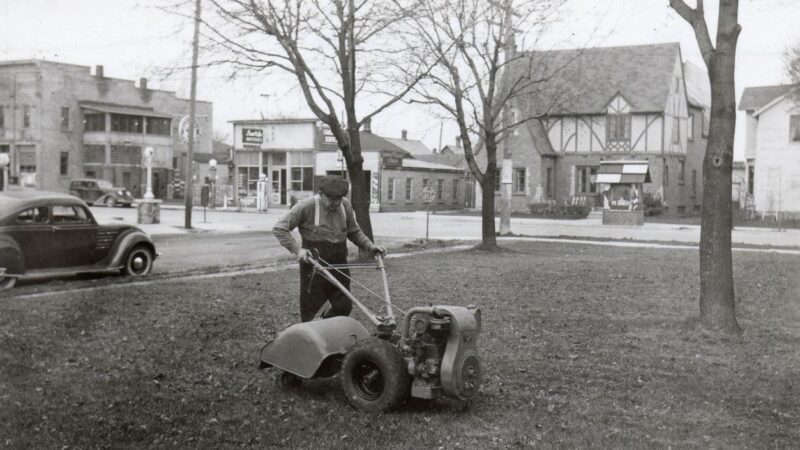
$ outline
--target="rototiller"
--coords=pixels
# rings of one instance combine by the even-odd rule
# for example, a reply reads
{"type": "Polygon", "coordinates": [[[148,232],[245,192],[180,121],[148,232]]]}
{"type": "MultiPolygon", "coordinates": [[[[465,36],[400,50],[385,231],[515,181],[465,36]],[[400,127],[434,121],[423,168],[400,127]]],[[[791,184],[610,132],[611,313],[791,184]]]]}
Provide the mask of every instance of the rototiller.
{"type": "MultiPolygon", "coordinates": [[[[405,312],[398,335],[396,331],[397,325],[392,309],[384,261],[379,254],[374,263],[330,265],[315,254],[309,259],[316,272],[340,289],[364,314],[377,329],[372,335],[359,321],[349,317],[336,317],[297,324],[289,327],[261,349],[262,367],[274,367],[279,370],[278,379],[283,386],[301,384],[301,380],[341,374],[341,382],[346,398],[354,407],[375,411],[388,411],[400,405],[408,396],[425,399],[434,399],[444,395],[465,400],[476,396],[481,382],[481,362],[476,348],[481,326],[481,312],[474,307],[446,306],[415,307],[405,312]],[[334,277],[332,270],[375,268],[380,272],[384,292],[382,298],[385,303],[378,315],[374,314],[334,277]]],[[[349,279],[377,297],[382,297],[354,279],[349,279]]]]}

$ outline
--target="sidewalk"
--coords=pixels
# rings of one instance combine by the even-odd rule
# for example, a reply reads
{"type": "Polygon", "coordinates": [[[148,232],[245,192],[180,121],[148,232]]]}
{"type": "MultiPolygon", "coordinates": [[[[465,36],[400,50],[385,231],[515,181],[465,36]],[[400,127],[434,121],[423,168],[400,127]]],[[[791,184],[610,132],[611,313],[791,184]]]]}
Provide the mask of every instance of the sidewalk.
{"type": "MultiPolygon", "coordinates": [[[[599,217],[590,217],[586,219],[576,220],[561,220],[529,218],[511,218],[511,229],[514,234],[541,237],[563,237],[631,241],[675,242],[697,244],[700,238],[700,225],[656,223],[646,223],[642,226],[603,226],[599,217]]],[[[193,207],[191,220],[192,230],[184,229],[185,211],[182,205],[165,205],[161,211],[161,224],[139,225],[143,230],[152,235],[199,234],[209,232],[221,233],[270,232],[275,223],[287,212],[287,208],[272,208],[266,212],[207,209],[204,217],[203,208],[193,207]]],[[[420,211],[396,213],[371,213],[373,230],[376,237],[411,240],[426,237],[426,212],[420,211]]],[[[481,217],[447,214],[431,214],[427,234],[432,239],[481,240],[481,217]]],[[[732,233],[733,244],[800,248],[800,230],[793,229],[785,230],[762,228],[735,228],[732,233]]],[[[93,207],[92,210],[99,222],[137,224],[137,208],[109,208],[93,207]]]]}

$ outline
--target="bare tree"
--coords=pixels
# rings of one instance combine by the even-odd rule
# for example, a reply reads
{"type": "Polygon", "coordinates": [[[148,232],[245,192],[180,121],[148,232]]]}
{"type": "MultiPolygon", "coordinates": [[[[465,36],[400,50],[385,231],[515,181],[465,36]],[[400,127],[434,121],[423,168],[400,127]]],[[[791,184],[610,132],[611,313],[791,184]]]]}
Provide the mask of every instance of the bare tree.
{"type": "Polygon", "coordinates": [[[236,67],[268,72],[281,71],[290,75],[299,87],[311,112],[329,128],[345,159],[352,188],[352,201],[357,219],[365,234],[371,238],[373,234],[369,214],[369,185],[362,168],[363,158],[359,133],[361,128],[378,114],[402,98],[424,74],[424,68],[405,70],[403,77],[388,76],[387,72],[400,65],[390,63],[399,56],[394,35],[402,32],[401,25],[409,16],[411,9],[404,2],[376,0],[210,0],[214,7],[214,18],[206,22],[208,35],[220,57],[215,60],[215,64],[232,64],[236,67]],[[367,113],[359,114],[358,109],[366,109],[367,113]]]}
{"type": "Polygon", "coordinates": [[[703,206],[701,219],[700,258],[700,319],[703,326],[728,332],[739,332],[739,325],[736,321],[731,246],[731,203],[730,192],[732,180],[733,147],[736,122],[736,106],[734,76],[736,48],[741,27],[738,23],[738,0],[720,0],[717,27],[716,42],[712,43],[704,15],[704,0],[696,0],[696,7],[692,8],[682,0],[670,0],[669,5],[692,27],[710,78],[711,94],[711,109],[709,133],[703,166],[704,183],[703,206]]]}
{"type": "MultiPolygon", "coordinates": [[[[496,248],[495,215],[495,190],[498,148],[507,132],[522,123],[542,117],[543,107],[536,113],[529,112],[517,116],[509,114],[508,108],[521,98],[530,95],[535,86],[547,79],[534,69],[533,59],[516,52],[515,35],[517,31],[530,32],[541,26],[563,1],[535,1],[433,0],[419,5],[415,21],[416,31],[411,53],[420,65],[436,64],[422,83],[415,86],[411,102],[432,105],[440,108],[456,121],[469,170],[482,188],[482,247],[488,249],[496,248]],[[483,170],[475,156],[484,151],[485,165],[483,170]]],[[[505,164],[508,172],[504,177],[510,200],[510,164],[505,164]]],[[[511,152],[506,148],[503,157],[510,162],[511,152]]]]}
{"type": "Polygon", "coordinates": [[[787,48],[784,54],[784,59],[787,75],[792,83],[800,83],[800,42],[799,42],[787,48]]]}

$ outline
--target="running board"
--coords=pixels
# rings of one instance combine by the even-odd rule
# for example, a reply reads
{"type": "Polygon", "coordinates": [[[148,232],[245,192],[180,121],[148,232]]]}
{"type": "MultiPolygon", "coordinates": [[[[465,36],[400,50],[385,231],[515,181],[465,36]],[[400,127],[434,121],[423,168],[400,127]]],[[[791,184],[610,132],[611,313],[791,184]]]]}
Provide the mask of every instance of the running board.
{"type": "Polygon", "coordinates": [[[108,274],[119,273],[123,268],[123,266],[111,267],[81,266],[79,267],[49,269],[42,269],[28,270],[25,274],[17,276],[20,280],[30,280],[48,278],[71,276],[86,274],[108,274]]]}

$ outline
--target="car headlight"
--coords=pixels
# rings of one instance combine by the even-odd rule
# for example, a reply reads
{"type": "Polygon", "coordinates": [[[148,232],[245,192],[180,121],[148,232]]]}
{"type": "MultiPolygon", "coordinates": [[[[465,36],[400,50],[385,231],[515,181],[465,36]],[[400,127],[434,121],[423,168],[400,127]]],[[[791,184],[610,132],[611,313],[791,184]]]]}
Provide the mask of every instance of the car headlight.
{"type": "Polygon", "coordinates": [[[120,196],[124,196],[124,191],[121,190],[116,193],[120,196]]]}

